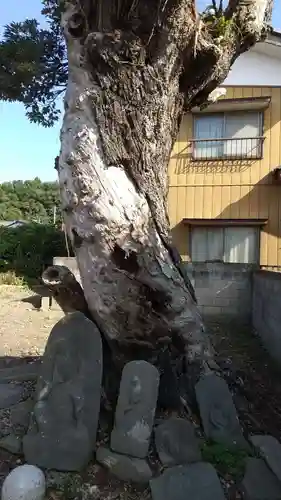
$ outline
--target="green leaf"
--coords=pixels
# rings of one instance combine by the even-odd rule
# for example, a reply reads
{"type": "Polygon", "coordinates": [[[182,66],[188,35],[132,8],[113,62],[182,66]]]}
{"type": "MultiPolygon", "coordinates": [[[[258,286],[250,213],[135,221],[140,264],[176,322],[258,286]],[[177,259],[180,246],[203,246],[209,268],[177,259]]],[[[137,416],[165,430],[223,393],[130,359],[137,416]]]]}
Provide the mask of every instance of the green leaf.
{"type": "Polygon", "coordinates": [[[36,19],[29,19],[22,22],[13,22],[5,27],[2,40],[0,42],[0,100],[20,102],[24,104],[28,118],[33,122],[48,127],[52,126],[59,118],[60,112],[58,105],[58,98],[65,90],[68,69],[65,45],[60,25],[60,15],[62,4],[56,0],[43,0],[43,8],[42,12],[47,22],[47,29],[42,29],[36,19]]]}

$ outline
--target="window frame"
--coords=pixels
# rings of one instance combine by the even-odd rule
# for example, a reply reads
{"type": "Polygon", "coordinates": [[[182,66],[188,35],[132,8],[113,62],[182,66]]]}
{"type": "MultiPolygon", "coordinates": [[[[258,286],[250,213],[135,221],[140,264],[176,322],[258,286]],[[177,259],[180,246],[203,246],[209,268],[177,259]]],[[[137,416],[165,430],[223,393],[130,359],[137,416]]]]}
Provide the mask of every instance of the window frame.
{"type": "Polygon", "coordinates": [[[231,224],[211,225],[213,224],[208,225],[208,224],[203,225],[191,225],[189,230],[188,241],[189,251],[191,262],[196,264],[209,263],[220,263],[226,265],[250,265],[254,266],[256,265],[260,265],[261,231],[262,229],[259,225],[243,224],[239,224],[235,225],[231,224]],[[202,261],[194,260],[192,254],[192,245],[193,231],[196,229],[202,229],[206,230],[211,229],[217,229],[223,231],[223,255],[225,252],[225,230],[236,227],[256,229],[257,240],[256,249],[256,262],[230,262],[223,260],[208,260],[202,261]]]}
{"type": "MultiPolygon", "coordinates": [[[[229,161],[246,160],[251,161],[256,160],[260,160],[264,158],[264,142],[265,138],[264,133],[264,110],[254,110],[256,111],[250,110],[229,111],[204,113],[192,113],[192,151],[191,155],[192,161],[197,162],[223,161],[221,162],[229,161]],[[196,127],[196,119],[201,117],[208,116],[222,116],[223,118],[224,130],[225,128],[225,124],[226,116],[230,115],[230,116],[246,114],[248,113],[255,113],[258,115],[259,125],[259,134],[257,138],[260,142],[257,148],[260,154],[255,155],[257,156],[250,157],[246,155],[226,155],[210,157],[205,157],[201,158],[196,156],[195,150],[196,146],[196,139],[195,135],[196,127]]],[[[223,142],[228,138],[221,138],[223,142]]],[[[209,140],[212,141],[211,137],[209,140]]]]}

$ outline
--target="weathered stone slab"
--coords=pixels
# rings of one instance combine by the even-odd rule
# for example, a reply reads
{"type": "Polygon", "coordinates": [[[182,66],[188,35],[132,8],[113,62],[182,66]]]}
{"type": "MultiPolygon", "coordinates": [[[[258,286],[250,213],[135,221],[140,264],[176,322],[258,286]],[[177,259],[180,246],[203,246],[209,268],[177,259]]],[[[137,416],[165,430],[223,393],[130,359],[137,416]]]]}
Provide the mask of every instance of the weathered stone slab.
{"type": "Polygon", "coordinates": [[[281,483],[281,445],[277,439],[272,436],[268,435],[257,435],[255,436],[251,436],[250,440],[255,448],[259,451],[261,455],[266,461],[271,470],[272,470],[281,483]]]}
{"type": "Polygon", "coordinates": [[[102,341],[97,327],[80,312],[75,312],[67,315],[54,326],[47,343],[36,391],[35,404],[31,417],[31,422],[29,430],[23,441],[23,448],[25,456],[27,462],[41,467],[65,471],[79,471],[87,464],[95,447],[96,437],[100,406],[102,371],[102,341]]]}
{"type": "Polygon", "coordinates": [[[225,500],[225,498],[219,479],[215,470],[211,464],[201,462],[196,464],[176,466],[168,469],[159,477],[150,481],[150,484],[153,500],[225,500]]]}
{"type": "Polygon", "coordinates": [[[32,363],[28,364],[22,365],[8,368],[0,369],[0,383],[4,382],[17,381],[19,382],[24,381],[28,381],[37,380],[38,375],[40,367],[40,363],[32,363]]]}
{"type": "Polygon", "coordinates": [[[202,457],[198,441],[195,435],[194,428],[191,422],[180,418],[171,418],[155,428],[155,445],[162,464],[170,466],[202,461],[202,457]]]}
{"type": "Polygon", "coordinates": [[[139,458],[144,458],[148,452],[158,394],[159,376],[158,370],[152,365],[145,361],[132,361],[125,366],[123,370],[115,417],[115,424],[111,436],[111,449],[122,454],[127,454],[139,458]]]}
{"type": "Polygon", "coordinates": [[[21,385],[9,383],[0,383],[0,409],[3,409],[8,408],[18,403],[22,398],[24,393],[24,389],[21,385]]]}
{"type": "Polygon", "coordinates": [[[11,408],[10,417],[12,425],[14,430],[19,428],[25,432],[27,431],[29,425],[30,415],[34,405],[33,406],[33,401],[30,399],[26,399],[28,400],[23,401],[16,405],[15,405],[11,408]]]}
{"type": "Polygon", "coordinates": [[[243,435],[236,410],[228,387],[225,381],[216,375],[211,374],[201,378],[195,387],[196,397],[204,430],[206,437],[220,443],[230,446],[236,446],[247,450],[249,446],[243,435]]]}
{"type": "Polygon", "coordinates": [[[113,452],[106,448],[102,447],[97,450],[96,457],[97,461],[105,467],[114,475],[120,479],[126,481],[131,481],[137,483],[148,483],[152,476],[151,470],[148,464],[145,460],[120,454],[113,452]]]}
{"type": "Polygon", "coordinates": [[[252,458],[248,458],[246,461],[246,466],[245,475],[240,488],[241,492],[246,500],[281,500],[281,485],[275,476],[262,459],[252,458]]]}
{"type": "Polygon", "coordinates": [[[13,454],[21,454],[22,448],[22,439],[18,436],[12,433],[4,437],[0,440],[0,447],[13,454]]]}

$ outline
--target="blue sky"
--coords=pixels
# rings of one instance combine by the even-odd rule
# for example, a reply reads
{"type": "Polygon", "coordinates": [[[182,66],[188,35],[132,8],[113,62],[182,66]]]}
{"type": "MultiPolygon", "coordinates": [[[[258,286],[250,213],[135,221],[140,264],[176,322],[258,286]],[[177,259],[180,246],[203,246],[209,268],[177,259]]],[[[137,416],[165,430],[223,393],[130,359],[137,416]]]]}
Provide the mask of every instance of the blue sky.
{"type": "MultiPolygon", "coordinates": [[[[18,179],[31,179],[37,176],[44,180],[53,180],[57,177],[54,168],[54,158],[59,152],[59,135],[60,123],[56,124],[52,129],[46,129],[30,123],[25,116],[24,109],[22,105],[14,103],[4,103],[0,101],[0,183],[6,181],[18,179]]],[[[41,3],[40,0],[0,0],[0,34],[2,26],[12,21],[18,21],[28,18],[40,18],[41,3]]],[[[274,28],[281,30],[281,11],[280,0],[275,0],[275,5],[273,21],[274,28]]],[[[198,0],[198,8],[202,7],[207,2],[204,0],[198,0]]]]}

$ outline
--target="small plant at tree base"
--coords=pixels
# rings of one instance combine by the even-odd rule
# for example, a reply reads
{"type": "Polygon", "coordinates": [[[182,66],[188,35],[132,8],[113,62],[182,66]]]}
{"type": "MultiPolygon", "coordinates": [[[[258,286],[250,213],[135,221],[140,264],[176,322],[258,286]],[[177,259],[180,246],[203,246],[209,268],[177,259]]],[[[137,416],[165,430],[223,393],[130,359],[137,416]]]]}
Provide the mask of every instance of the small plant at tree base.
{"type": "Polygon", "coordinates": [[[209,441],[204,443],[201,448],[202,452],[202,456],[204,461],[212,463],[216,468],[222,475],[227,473],[237,479],[243,476],[244,471],[245,467],[245,461],[248,456],[250,456],[250,453],[235,447],[228,447],[225,445],[209,441]]]}

